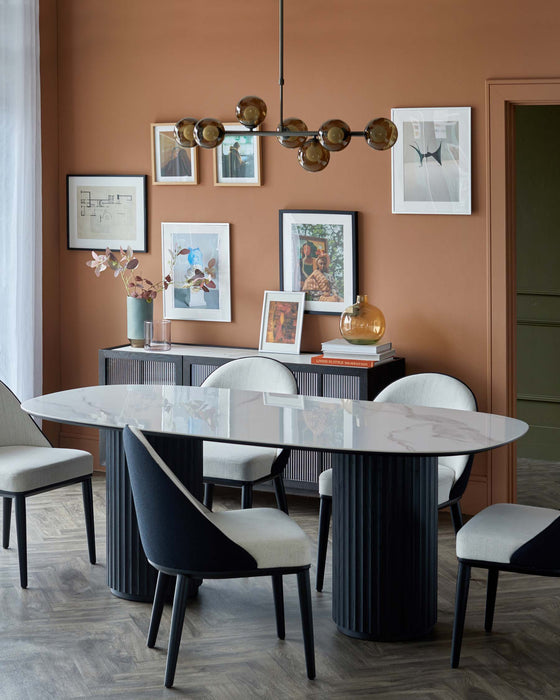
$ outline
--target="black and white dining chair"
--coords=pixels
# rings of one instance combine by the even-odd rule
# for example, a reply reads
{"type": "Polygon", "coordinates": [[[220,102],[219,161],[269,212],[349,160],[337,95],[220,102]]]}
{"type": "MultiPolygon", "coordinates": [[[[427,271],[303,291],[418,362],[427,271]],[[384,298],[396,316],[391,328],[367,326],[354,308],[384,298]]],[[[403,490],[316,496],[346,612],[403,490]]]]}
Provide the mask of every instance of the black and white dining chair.
{"type": "MultiPolygon", "coordinates": [[[[439,373],[421,373],[400,378],[383,389],[375,398],[375,402],[397,403],[418,406],[476,411],[477,405],[474,395],[468,386],[461,381],[451,376],[439,373]]],[[[466,488],[472,467],[473,455],[439,457],[438,462],[438,509],[450,507],[455,534],[461,529],[462,521],[460,502],[466,488]]],[[[332,468],[320,473],[318,482],[320,501],[316,584],[316,590],[321,591],[323,587],[329,529],[332,510],[332,468]]]]}
{"type": "MultiPolygon", "coordinates": [[[[290,455],[290,450],[215,442],[203,442],[203,453],[204,504],[211,509],[213,498],[213,488],[215,484],[242,488],[242,508],[252,508],[253,488],[256,484],[273,481],[278,507],[288,514],[288,508],[283,479],[283,473],[290,455]]],[[[212,387],[292,394],[297,393],[297,385],[293,374],[285,365],[273,359],[257,356],[233,360],[219,367],[202,382],[202,387],[212,387]]]]}
{"type": "Polygon", "coordinates": [[[3,499],[3,549],[9,548],[12,505],[14,501],[20,578],[21,588],[28,586],[27,549],[26,498],[33,495],[77,483],[82,484],[89,557],[91,563],[96,564],[92,487],[93,457],[86,451],[64,448],[54,448],[30,416],[21,409],[19,400],[4,383],[0,381],[0,495],[3,499]]]}
{"type": "Polygon", "coordinates": [[[285,638],[284,606],[282,576],[296,573],[300,603],[307,674],[309,680],[315,677],[314,641],[309,571],[311,559],[309,538],[291,518],[279,509],[265,508],[212,512],[196,499],[162,460],[139,430],[127,426],[122,434],[141,541],[148,560],[158,571],[158,576],[147,642],[148,647],[154,647],[161,619],[166,588],[171,576],[176,578],[165,678],[166,688],[173,685],[185,613],[189,578],[217,579],[271,576],[278,638],[285,638]]]}
{"type": "Polygon", "coordinates": [[[485,632],[492,631],[499,572],[506,571],[536,575],[560,577],[560,510],[516,504],[502,503],[489,506],[470,519],[458,532],[456,542],[458,569],[456,600],[452,643],[451,666],[456,669],[459,664],[471,571],[472,567],[488,569],[485,621],[485,632]]]}

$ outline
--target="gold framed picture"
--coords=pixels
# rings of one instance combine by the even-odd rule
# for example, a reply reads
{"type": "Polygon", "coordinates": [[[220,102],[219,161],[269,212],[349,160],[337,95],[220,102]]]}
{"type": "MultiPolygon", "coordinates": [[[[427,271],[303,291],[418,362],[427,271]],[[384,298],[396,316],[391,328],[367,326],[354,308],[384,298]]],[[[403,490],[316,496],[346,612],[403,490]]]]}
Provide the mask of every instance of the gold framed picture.
{"type": "Polygon", "coordinates": [[[152,185],[198,185],[198,148],[186,148],[179,145],[174,139],[174,124],[151,123],[152,172],[152,185]]]}

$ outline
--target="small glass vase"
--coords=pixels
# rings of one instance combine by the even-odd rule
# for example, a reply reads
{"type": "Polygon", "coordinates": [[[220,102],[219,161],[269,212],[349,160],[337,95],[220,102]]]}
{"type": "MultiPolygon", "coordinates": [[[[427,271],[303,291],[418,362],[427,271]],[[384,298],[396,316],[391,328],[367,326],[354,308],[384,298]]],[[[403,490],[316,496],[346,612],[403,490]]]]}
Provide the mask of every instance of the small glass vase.
{"type": "Polygon", "coordinates": [[[131,297],[127,297],[127,335],[129,342],[132,347],[144,348],[144,321],[153,321],[153,301],[140,298],[131,297]]]}
{"type": "Polygon", "coordinates": [[[370,345],[375,344],[383,337],[385,330],[385,319],[383,314],[380,309],[373,305],[369,304],[367,295],[358,295],[356,303],[346,308],[342,314],[340,320],[340,331],[345,340],[352,344],[363,345],[370,345]]]}

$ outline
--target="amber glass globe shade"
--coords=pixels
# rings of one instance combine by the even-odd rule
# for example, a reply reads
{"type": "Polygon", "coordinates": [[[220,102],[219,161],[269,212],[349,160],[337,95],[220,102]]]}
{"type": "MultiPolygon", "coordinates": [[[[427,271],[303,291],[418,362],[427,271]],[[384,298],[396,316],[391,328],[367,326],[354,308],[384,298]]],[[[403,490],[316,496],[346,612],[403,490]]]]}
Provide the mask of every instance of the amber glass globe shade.
{"type": "MultiPolygon", "coordinates": [[[[288,118],[283,121],[283,131],[304,132],[308,130],[306,125],[300,118],[288,118]]],[[[278,136],[277,139],[281,145],[287,148],[297,148],[304,144],[306,140],[306,136],[278,136]]],[[[282,126],[280,123],[277,127],[277,131],[282,131],[282,126]]]]}
{"type": "Polygon", "coordinates": [[[378,118],[370,121],[366,126],[364,130],[364,136],[368,145],[376,150],[386,150],[391,148],[397,140],[398,136],[398,131],[396,125],[390,120],[386,118],[378,118]]]}
{"type": "Polygon", "coordinates": [[[181,147],[192,148],[198,146],[194,137],[194,127],[197,120],[190,118],[183,118],[176,123],[174,127],[174,136],[176,141],[181,147]]]}
{"type": "Polygon", "coordinates": [[[318,172],[322,170],[328,165],[330,157],[329,151],[326,150],[315,137],[309,140],[301,146],[298,152],[298,160],[301,166],[308,172],[318,172]]]}
{"type": "Polygon", "coordinates": [[[340,331],[342,335],[349,343],[361,345],[371,345],[376,343],[383,337],[385,330],[385,319],[383,314],[380,309],[375,306],[368,303],[367,295],[362,295],[357,297],[356,303],[346,308],[342,314],[340,320],[340,331]]]}
{"type": "Polygon", "coordinates": [[[241,124],[251,129],[256,127],[264,121],[267,113],[267,107],[265,103],[261,98],[254,96],[246,96],[240,100],[236,108],[236,117],[241,124]]]}
{"type": "Polygon", "coordinates": [[[223,124],[217,120],[210,118],[205,118],[196,122],[194,129],[194,136],[197,144],[203,148],[210,149],[215,148],[223,142],[225,135],[225,130],[223,124]]]}
{"type": "Polygon", "coordinates": [[[351,130],[347,123],[338,119],[333,119],[323,123],[319,130],[319,141],[326,149],[332,152],[341,151],[350,143],[351,137],[351,130]]]}

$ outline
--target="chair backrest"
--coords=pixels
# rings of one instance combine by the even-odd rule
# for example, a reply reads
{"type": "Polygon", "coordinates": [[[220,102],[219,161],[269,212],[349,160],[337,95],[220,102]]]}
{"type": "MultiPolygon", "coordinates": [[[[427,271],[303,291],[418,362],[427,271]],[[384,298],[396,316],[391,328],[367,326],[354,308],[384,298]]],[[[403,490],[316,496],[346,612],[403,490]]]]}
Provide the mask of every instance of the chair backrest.
{"type": "Polygon", "coordinates": [[[149,561],[157,567],[178,571],[197,573],[212,573],[255,570],[258,564],[251,554],[230,539],[209,520],[210,511],[194,497],[155,451],[146,438],[138,429],[126,426],[123,432],[124,446],[142,545],[149,561]]]}
{"type": "Polygon", "coordinates": [[[20,402],[15,395],[4,383],[0,381],[0,446],[20,446],[51,447],[50,442],[35,423],[29,414],[25,413],[20,406],[20,402]]]}
{"type": "MultiPolygon", "coordinates": [[[[461,381],[451,376],[438,373],[421,373],[423,374],[410,375],[397,380],[389,385],[378,394],[374,401],[405,404],[419,406],[475,411],[477,410],[477,403],[474,395],[468,386],[461,381]]],[[[439,458],[438,462],[454,469],[456,482],[463,472],[469,460],[467,454],[458,456],[444,456],[439,458]]]]}
{"type": "Polygon", "coordinates": [[[201,386],[234,389],[243,389],[253,391],[267,391],[271,392],[293,394],[297,393],[297,386],[295,378],[291,371],[280,362],[270,358],[257,356],[237,359],[220,366],[204,380],[201,386]]]}

